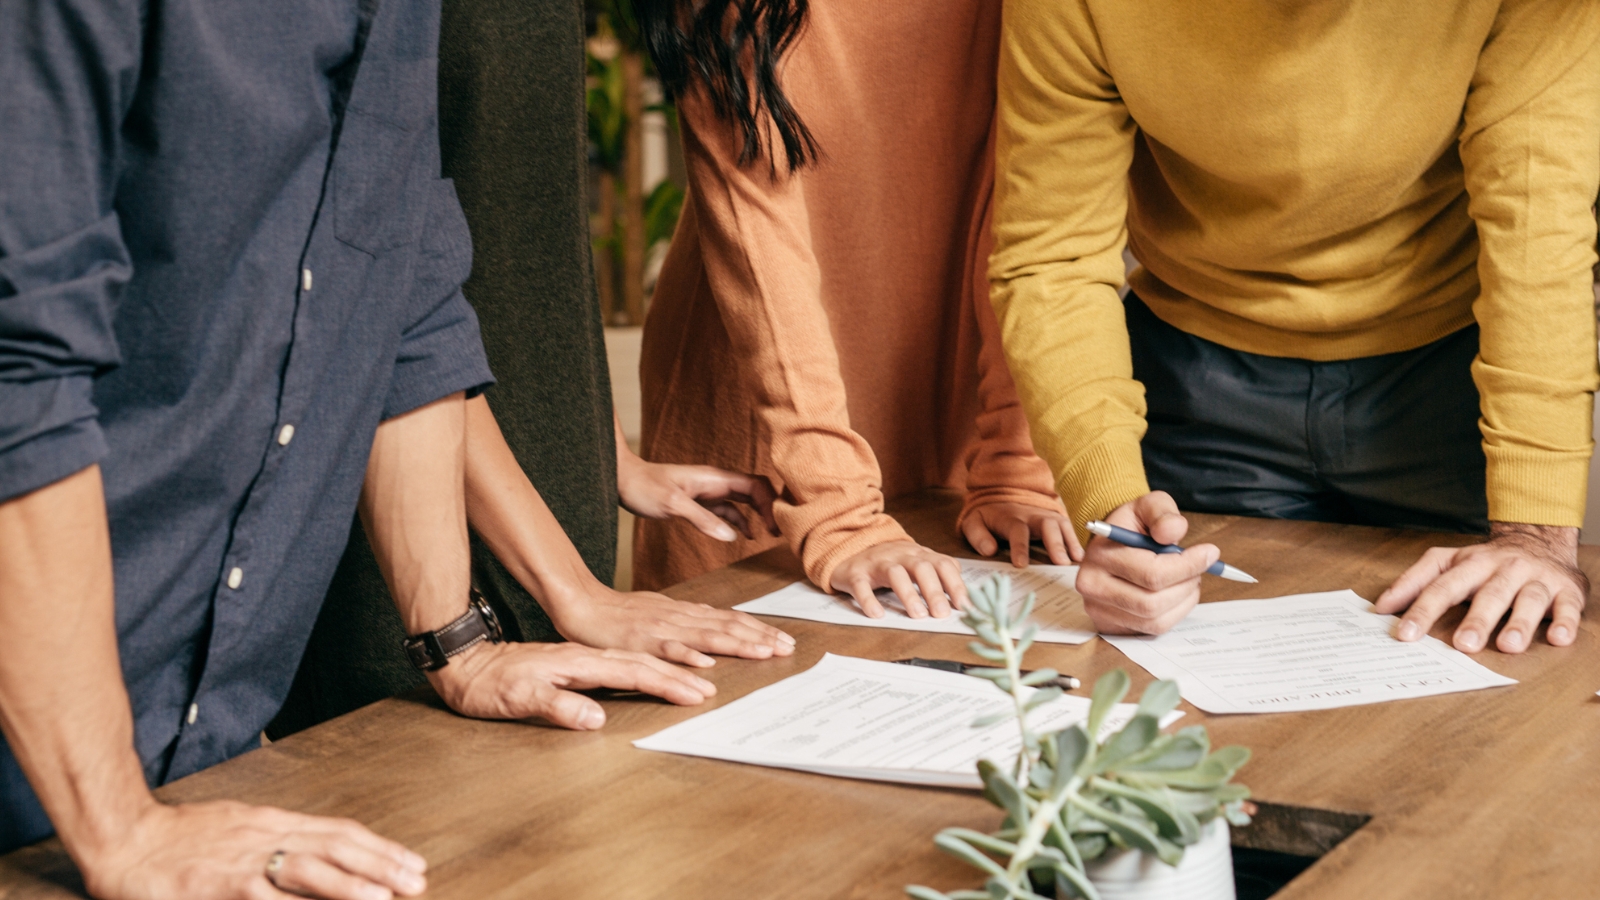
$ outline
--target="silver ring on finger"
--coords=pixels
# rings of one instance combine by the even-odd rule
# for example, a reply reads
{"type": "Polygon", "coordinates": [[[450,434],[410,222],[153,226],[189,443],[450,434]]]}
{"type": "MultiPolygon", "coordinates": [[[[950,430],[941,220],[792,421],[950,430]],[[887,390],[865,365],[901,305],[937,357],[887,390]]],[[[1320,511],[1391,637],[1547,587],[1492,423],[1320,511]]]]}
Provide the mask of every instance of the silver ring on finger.
{"type": "Polygon", "coordinates": [[[277,877],[282,870],[286,855],[284,850],[279,849],[273,852],[265,864],[263,873],[268,882],[278,887],[277,877]]]}

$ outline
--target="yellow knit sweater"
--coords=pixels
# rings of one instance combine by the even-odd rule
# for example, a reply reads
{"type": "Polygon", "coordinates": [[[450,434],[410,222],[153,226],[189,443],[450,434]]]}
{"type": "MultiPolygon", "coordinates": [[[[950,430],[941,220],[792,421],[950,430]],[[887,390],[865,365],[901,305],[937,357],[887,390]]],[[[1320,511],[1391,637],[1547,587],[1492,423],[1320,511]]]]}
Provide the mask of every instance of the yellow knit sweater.
{"type": "Polygon", "coordinates": [[[1049,461],[1075,522],[1082,523],[1148,491],[1138,449],[1145,428],[1143,389],[1133,378],[1119,289],[1125,243],[1142,263],[1131,285],[1161,319],[1189,333],[1245,352],[1319,361],[1412,350],[1477,321],[1482,341],[1472,372],[1480,392],[1490,519],[1574,527],[1583,521],[1597,366],[1591,268],[1595,261],[1596,224],[1591,211],[1600,183],[1600,3],[1595,0],[1006,0],[1001,51],[995,233],[989,274],[1007,356],[1040,453],[1049,461]]]}

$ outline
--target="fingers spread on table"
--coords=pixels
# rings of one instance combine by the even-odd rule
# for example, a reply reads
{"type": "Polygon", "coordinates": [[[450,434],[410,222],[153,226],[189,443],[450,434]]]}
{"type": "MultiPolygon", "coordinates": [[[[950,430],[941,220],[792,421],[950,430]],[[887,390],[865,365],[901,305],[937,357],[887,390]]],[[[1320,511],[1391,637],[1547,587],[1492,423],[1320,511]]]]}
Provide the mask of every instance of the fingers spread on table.
{"type": "Polygon", "coordinates": [[[559,672],[565,677],[555,679],[555,683],[575,689],[605,688],[645,692],[681,705],[695,705],[716,693],[714,684],[690,672],[647,654],[620,650],[593,651],[588,648],[573,647],[569,658],[563,661],[559,672]]]}
{"type": "Polygon", "coordinates": [[[1553,599],[1548,588],[1543,583],[1535,581],[1524,584],[1517,593],[1511,609],[1511,613],[1495,644],[1502,652],[1513,653],[1521,652],[1529,646],[1540,622],[1553,605],[1553,599]]]}
{"type": "Polygon", "coordinates": [[[965,583],[960,566],[953,558],[939,554],[933,554],[933,564],[953,607],[960,609],[968,608],[970,603],[965,583]]]}
{"type": "MultiPolygon", "coordinates": [[[[338,846],[351,845],[393,866],[418,874],[427,871],[427,862],[423,857],[401,844],[378,835],[359,822],[352,819],[302,815],[298,813],[288,813],[296,819],[284,827],[296,833],[323,834],[339,838],[341,842],[338,846]]],[[[344,866],[357,874],[379,874],[380,870],[362,868],[352,865],[344,866]]],[[[344,865],[343,856],[334,859],[344,865]]]]}
{"type": "MultiPolygon", "coordinates": [[[[274,886],[298,895],[336,900],[389,900],[397,892],[392,888],[352,873],[341,866],[332,864],[319,854],[308,852],[286,853],[276,874],[270,878],[274,886]]],[[[405,894],[409,896],[420,893],[420,889],[405,894]]]]}
{"type": "Polygon", "coordinates": [[[1554,646],[1568,646],[1575,640],[1584,603],[1583,597],[1570,587],[1563,587],[1556,595],[1552,604],[1552,621],[1547,633],[1547,641],[1554,646]]]}
{"type": "Polygon", "coordinates": [[[1041,540],[1047,556],[1053,565],[1069,565],[1075,558],[1072,551],[1076,546],[1076,537],[1067,521],[1058,517],[1052,516],[1045,518],[1041,525],[1041,540]]]}
{"type": "MultiPolygon", "coordinates": [[[[711,667],[715,665],[714,659],[692,646],[674,638],[667,638],[662,640],[658,646],[657,656],[667,661],[699,668],[711,667]]],[[[696,643],[705,644],[711,642],[705,638],[696,643]]],[[[739,655],[731,650],[721,655],[739,655]]],[[[765,648],[768,656],[771,648],[765,648]]],[[[738,642],[729,642],[737,646],[738,642]]]]}
{"type": "Polygon", "coordinates": [[[1395,636],[1404,641],[1416,640],[1427,634],[1439,617],[1450,608],[1464,601],[1492,576],[1495,566],[1485,559],[1466,557],[1459,559],[1420,590],[1401,621],[1395,636]]]}
{"type": "Polygon", "coordinates": [[[951,610],[951,602],[945,591],[939,572],[931,560],[923,558],[911,563],[910,570],[926,604],[929,615],[938,618],[948,617],[951,610]]]}
{"type": "MultiPolygon", "coordinates": [[[[1472,599],[1466,614],[1454,633],[1453,645],[1464,652],[1476,652],[1486,646],[1489,638],[1528,581],[1526,567],[1514,561],[1492,570],[1480,586],[1466,588],[1471,594],[1472,599]]],[[[1470,571],[1466,566],[1461,571],[1470,571]]]]}
{"type": "Polygon", "coordinates": [[[1070,520],[1063,520],[1060,525],[1067,547],[1067,552],[1071,561],[1078,562],[1083,560],[1085,551],[1070,520]]]}
{"type": "Polygon", "coordinates": [[[961,524],[961,528],[963,535],[969,544],[979,554],[986,557],[994,555],[1000,547],[980,515],[968,515],[961,524]]]}
{"type": "Polygon", "coordinates": [[[1007,536],[1011,560],[1014,567],[1025,568],[1028,564],[1031,539],[1031,529],[1028,522],[1020,518],[1016,518],[1010,523],[1007,536]]]}
{"type": "Polygon", "coordinates": [[[1435,547],[1428,550],[1379,596],[1374,609],[1381,614],[1393,614],[1409,606],[1425,588],[1453,565],[1457,552],[1454,548],[1435,547]]]}
{"type": "Polygon", "coordinates": [[[887,573],[890,588],[900,600],[908,616],[912,618],[922,618],[928,616],[928,611],[924,599],[914,586],[910,575],[904,566],[898,563],[889,564],[887,573]]]}
{"type": "Polygon", "coordinates": [[[882,618],[887,614],[876,595],[869,577],[863,573],[851,578],[849,592],[865,615],[874,618],[882,618]]]}

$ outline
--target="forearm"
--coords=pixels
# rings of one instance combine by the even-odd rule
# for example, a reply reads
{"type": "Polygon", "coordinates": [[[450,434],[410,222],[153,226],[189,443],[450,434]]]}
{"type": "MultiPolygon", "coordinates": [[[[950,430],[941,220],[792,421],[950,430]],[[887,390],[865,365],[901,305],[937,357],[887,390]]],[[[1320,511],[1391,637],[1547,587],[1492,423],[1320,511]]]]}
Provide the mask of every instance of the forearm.
{"type": "MultiPolygon", "coordinates": [[[[989,296],[986,277],[973,287],[972,305],[980,341],[978,357],[980,408],[975,420],[977,439],[967,457],[966,500],[962,516],[976,506],[987,502],[1010,501],[1057,510],[1061,505],[1054,488],[1055,479],[1047,463],[1035,453],[1031,432],[1004,355],[998,322],[989,296]]],[[[985,242],[979,245],[979,259],[987,259],[992,248],[985,242]]]]}
{"type": "Polygon", "coordinates": [[[71,855],[86,869],[88,860],[111,849],[141,812],[154,804],[134,748],[131,710],[120,667],[115,626],[110,542],[99,467],[93,466],[43,488],[0,505],[0,632],[8,636],[8,647],[0,656],[0,728],[71,855]]]}
{"type": "Polygon", "coordinates": [[[1488,511],[1490,520],[1576,527],[1582,523],[1592,441],[1592,393],[1600,382],[1597,366],[1593,284],[1595,221],[1591,210],[1600,180],[1600,122],[1593,113],[1600,103],[1600,13],[1587,4],[1505,4],[1493,35],[1482,51],[1463,117],[1460,153],[1478,241],[1479,294],[1472,308],[1481,332],[1472,374],[1479,390],[1487,471],[1488,511]]]}
{"type": "Polygon", "coordinates": [[[360,513],[367,536],[409,635],[441,628],[465,612],[470,583],[470,562],[465,508],[464,474],[465,456],[465,402],[459,392],[384,422],[376,432],[361,496],[360,513]]]}
{"type": "Polygon", "coordinates": [[[1142,387],[1134,381],[1124,311],[1116,290],[1125,280],[1121,252],[1126,241],[1127,187],[1137,129],[1111,76],[1092,23],[1078,5],[1019,0],[1004,7],[998,81],[994,233],[996,244],[989,266],[993,302],[1007,362],[1036,447],[1054,473],[1058,492],[1078,526],[1147,491],[1139,448],[1145,409],[1142,387]]]}
{"type": "MultiPolygon", "coordinates": [[[[541,602],[560,604],[597,580],[515,458],[484,396],[466,402],[465,498],[468,523],[512,575],[541,602]]],[[[619,456],[625,448],[618,425],[619,456]]]]}
{"type": "MultiPolygon", "coordinates": [[[[811,245],[811,222],[800,177],[771,178],[764,168],[739,166],[737,145],[700,92],[688,92],[679,104],[685,153],[705,272],[735,354],[738,377],[748,380],[756,431],[766,437],[769,457],[761,462],[783,482],[783,494],[774,507],[777,523],[815,582],[826,585],[836,563],[873,544],[908,539],[898,525],[883,513],[882,476],[869,443],[851,428],[841,366],[822,296],[821,271],[811,245]]],[[[798,105],[806,98],[790,95],[798,105]]]]}

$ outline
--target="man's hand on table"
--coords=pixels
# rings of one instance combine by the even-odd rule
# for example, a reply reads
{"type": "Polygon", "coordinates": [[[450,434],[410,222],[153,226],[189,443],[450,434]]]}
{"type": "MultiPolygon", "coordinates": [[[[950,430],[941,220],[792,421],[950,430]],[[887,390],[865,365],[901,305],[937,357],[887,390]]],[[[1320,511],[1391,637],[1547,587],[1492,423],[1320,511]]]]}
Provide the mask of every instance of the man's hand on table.
{"type": "Polygon", "coordinates": [[[1391,614],[1407,609],[1395,636],[1404,641],[1419,640],[1448,608],[1471,599],[1470,609],[1454,633],[1453,645],[1469,654],[1485,648],[1492,633],[1509,609],[1510,615],[1495,644],[1502,652],[1519,653],[1528,647],[1542,619],[1552,618],[1546,637],[1553,646],[1572,644],[1589,591],[1589,581],[1576,564],[1578,528],[1493,522],[1489,541],[1462,548],[1431,548],[1376,601],[1377,612],[1391,614]]]}
{"type": "Polygon", "coordinates": [[[102,900],[251,900],[305,896],[335,900],[384,900],[396,896],[417,896],[426,889],[426,862],[420,856],[350,820],[326,818],[226,801],[167,806],[152,801],[104,852],[89,854],[82,860],[85,884],[91,895],[102,900]],[[268,875],[268,864],[277,850],[284,854],[275,874],[268,875]]]}
{"type": "Polygon", "coordinates": [[[968,600],[959,565],[950,557],[924,547],[910,540],[896,540],[873,545],[838,564],[831,575],[829,589],[850,594],[868,617],[881,618],[886,612],[874,593],[877,589],[888,588],[898,595],[910,618],[936,617],[941,618],[950,615],[953,608],[967,605],[968,600]]]}
{"type": "Polygon", "coordinates": [[[595,730],[605,725],[605,712],[598,702],[575,691],[602,688],[647,693],[680,705],[697,705],[717,692],[713,683],[649,655],[631,651],[595,649],[571,643],[517,643],[481,644],[451,659],[448,665],[427,674],[437,693],[459,714],[482,719],[520,719],[538,717],[573,730],[595,730]]]}
{"type": "Polygon", "coordinates": [[[963,535],[975,551],[986,557],[998,554],[1000,538],[1008,542],[1012,564],[1021,569],[1028,565],[1031,539],[1040,540],[1052,565],[1068,565],[1083,558],[1083,551],[1069,518],[1060,511],[1009,501],[998,501],[973,507],[960,524],[963,535]]]}
{"type": "Polygon", "coordinates": [[[569,640],[593,647],[635,651],[673,662],[698,667],[711,667],[715,662],[708,654],[760,659],[791,655],[796,642],[790,635],[747,614],[673,599],[653,592],[619,592],[591,579],[583,596],[547,603],[547,611],[558,632],[569,640]]]}
{"type": "MultiPolygon", "coordinates": [[[[1210,543],[1189,547],[1181,554],[1158,554],[1145,550],[1126,547],[1099,536],[1089,540],[1075,586],[1084,599],[1086,610],[1098,631],[1111,634],[1160,634],[1172,628],[1191,611],[1200,599],[1200,576],[1221,557],[1219,549],[1210,543]]],[[[1175,544],[1187,533],[1187,523],[1169,494],[1157,490],[1121,506],[1106,515],[1105,522],[1147,534],[1160,543],[1175,544]]]]}

